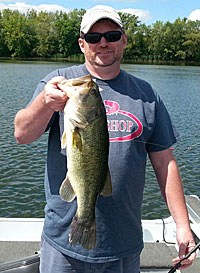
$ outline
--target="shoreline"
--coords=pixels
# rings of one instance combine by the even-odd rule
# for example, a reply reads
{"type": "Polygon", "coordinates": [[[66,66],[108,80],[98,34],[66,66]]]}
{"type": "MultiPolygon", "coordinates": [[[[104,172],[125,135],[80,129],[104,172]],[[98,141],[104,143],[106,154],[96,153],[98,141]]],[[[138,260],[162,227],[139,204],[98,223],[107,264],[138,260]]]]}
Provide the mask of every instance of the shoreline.
{"type": "MultiPolygon", "coordinates": [[[[33,61],[40,62],[58,62],[79,63],[83,63],[84,61],[84,57],[82,56],[79,57],[75,56],[71,56],[73,57],[65,58],[58,57],[48,58],[42,58],[38,57],[32,58],[28,58],[14,57],[16,58],[10,57],[0,57],[0,62],[8,62],[12,63],[19,62],[35,62],[33,61]]],[[[162,65],[181,66],[200,66],[200,60],[199,62],[193,61],[177,61],[167,60],[169,61],[163,60],[152,60],[132,59],[124,59],[120,62],[123,64],[132,64],[151,65],[162,65]]]]}

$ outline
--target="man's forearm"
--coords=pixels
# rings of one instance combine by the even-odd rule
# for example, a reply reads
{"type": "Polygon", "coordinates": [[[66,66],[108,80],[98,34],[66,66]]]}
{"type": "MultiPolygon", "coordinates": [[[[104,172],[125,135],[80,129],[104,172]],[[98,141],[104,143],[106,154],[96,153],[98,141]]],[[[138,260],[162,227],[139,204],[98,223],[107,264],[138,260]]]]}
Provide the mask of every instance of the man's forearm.
{"type": "MultiPolygon", "coordinates": [[[[175,160],[173,160],[169,162],[168,171],[168,173],[165,187],[162,190],[163,195],[166,200],[169,210],[176,223],[177,227],[178,226],[189,228],[190,224],[189,223],[189,219],[186,205],[184,196],[184,192],[182,183],[177,166],[175,160]]],[[[164,183],[160,182],[160,187],[162,187],[164,183]]]]}

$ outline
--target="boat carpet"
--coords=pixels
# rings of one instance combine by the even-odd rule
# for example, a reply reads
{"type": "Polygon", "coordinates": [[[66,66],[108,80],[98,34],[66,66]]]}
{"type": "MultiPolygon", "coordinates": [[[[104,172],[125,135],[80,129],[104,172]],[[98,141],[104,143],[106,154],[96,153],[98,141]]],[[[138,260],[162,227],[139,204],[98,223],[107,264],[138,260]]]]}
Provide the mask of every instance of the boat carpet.
{"type": "MultiPolygon", "coordinates": [[[[174,246],[169,246],[164,243],[145,243],[145,246],[141,254],[141,272],[168,272],[172,265],[172,259],[177,256],[177,252],[174,246]]],[[[34,256],[35,254],[39,252],[40,246],[40,242],[6,242],[0,241],[0,265],[4,266],[3,264],[20,260],[24,257],[34,256]]],[[[200,273],[200,258],[198,253],[197,258],[191,266],[187,269],[182,272],[184,273],[200,273]]]]}
{"type": "Polygon", "coordinates": [[[23,242],[15,241],[17,242],[5,241],[6,242],[2,241],[0,243],[0,264],[6,263],[14,261],[21,259],[25,257],[31,256],[37,253],[40,249],[40,242],[23,242]]]}
{"type": "Polygon", "coordinates": [[[145,243],[145,246],[141,254],[141,268],[147,268],[145,269],[152,268],[171,268],[172,264],[172,259],[178,255],[174,246],[168,246],[164,243],[145,243]]]}
{"type": "MultiPolygon", "coordinates": [[[[199,219],[200,215],[200,203],[199,199],[196,198],[196,196],[191,196],[191,195],[189,196],[185,196],[186,202],[194,211],[197,215],[199,219]]],[[[199,225],[199,222],[198,223],[199,225]]]]}
{"type": "MultiPolygon", "coordinates": [[[[141,273],[147,273],[145,272],[151,273],[168,272],[172,267],[172,260],[173,258],[178,256],[176,249],[173,245],[171,246],[167,245],[164,243],[145,243],[145,246],[141,254],[141,273]]],[[[192,265],[183,271],[180,272],[187,273],[200,273],[200,254],[198,253],[195,260],[192,265]]]]}

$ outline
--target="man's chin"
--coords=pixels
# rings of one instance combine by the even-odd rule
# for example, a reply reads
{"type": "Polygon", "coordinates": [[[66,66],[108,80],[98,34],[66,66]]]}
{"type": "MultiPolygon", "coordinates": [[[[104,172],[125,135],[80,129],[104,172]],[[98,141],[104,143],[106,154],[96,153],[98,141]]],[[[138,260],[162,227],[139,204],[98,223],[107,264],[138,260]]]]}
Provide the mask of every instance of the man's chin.
{"type": "Polygon", "coordinates": [[[101,67],[108,67],[113,65],[116,61],[117,60],[107,61],[98,60],[95,62],[96,66],[101,67]]]}

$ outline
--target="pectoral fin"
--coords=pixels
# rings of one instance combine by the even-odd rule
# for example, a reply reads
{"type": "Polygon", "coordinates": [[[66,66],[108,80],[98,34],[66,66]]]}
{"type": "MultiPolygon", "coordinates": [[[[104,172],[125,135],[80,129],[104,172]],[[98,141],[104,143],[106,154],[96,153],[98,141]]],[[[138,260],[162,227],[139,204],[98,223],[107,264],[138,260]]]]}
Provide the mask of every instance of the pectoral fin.
{"type": "Polygon", "coordinates": [[[61,143],[61,148],[64,149],[67,147],[67,141],[66,132],[64,132],[62,136],[61,143]]]}
{"type": "Polygon", "coordinates": [[[79,132],[78,128],[75,128],[73,132],[72,133],[72,146],[75,147],[81,151],[82,151],[82,141],[81,136],[79,132]]]}
{"type": "Polygon", "coordinates": [[[62,183],[59,191],[61,199],[67,202],[69,202],[73,201],[76,196],[76,195],[72,187],[68,176],[67,175],[65,179],[62,183]]]}
{"type": "Polygon", "coordinates": [[[111,196],[112,194],[112,186],[110,172],[108,167],[107,174],[105,184],[103,189],[101,193],[99,193],[105,197],[111,196]]]}

